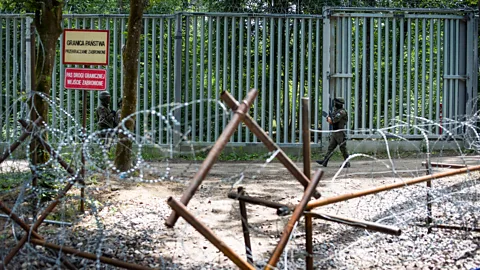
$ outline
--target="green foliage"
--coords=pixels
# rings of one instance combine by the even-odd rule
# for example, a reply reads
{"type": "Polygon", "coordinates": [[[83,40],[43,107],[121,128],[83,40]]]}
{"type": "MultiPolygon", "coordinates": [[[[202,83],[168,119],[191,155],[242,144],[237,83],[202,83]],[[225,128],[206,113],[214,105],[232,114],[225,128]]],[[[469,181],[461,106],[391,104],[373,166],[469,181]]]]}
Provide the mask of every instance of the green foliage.
{"type": "Polygon", "coordinates": [[[12,172],[0,173],[0,192],[7,191],[8,191],[20,185],[25,181],[28,181],[31,177],[31,173],[27,171],[10,171],[12,172]]]}

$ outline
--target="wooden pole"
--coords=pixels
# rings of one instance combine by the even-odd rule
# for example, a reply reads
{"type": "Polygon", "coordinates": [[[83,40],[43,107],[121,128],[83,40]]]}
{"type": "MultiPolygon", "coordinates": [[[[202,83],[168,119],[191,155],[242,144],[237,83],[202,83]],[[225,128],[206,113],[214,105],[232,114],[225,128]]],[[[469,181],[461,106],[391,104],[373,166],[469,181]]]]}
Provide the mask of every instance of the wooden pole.
{"type": "MultiPolygon", "coordinates": [[[[190,185],[182,196],[180,202],[186,206],[194,195],[197,190],[214,164],[219,155],[226,145],[237,128],[239,123],[243,120],[258,94],[257,89],[252,89],[247,95],[244,101],[238,108],[230,121],[212,148],[196,174],[192,180],[190,185]]],[[[173,210],[165,223],[169,227],[173,227],[180,216],[173,210]]]]}
{"type": "MultiPolygon", "coordinates": [[[[241,200],[239,200],[240,209],[241,217],[242,227],[244,238],[246,253],[247,261],[251,264],[253,265],[253,253],[251,245],[249,230],[248,225],[247,212],[246,205],[245,201],[241,200]]],[[[238,190],[238,194],[244,195],[245,193],[243,187],[238,187],[237,192],[238,190]]]]}
{"type": "Polygon", "coordinates": [[[315,191],[317,185],[322,177],[324,172],[320,168],[315,174],[313,179],[308,186],[300,202],[295,209],[289,221],[285,227],[279,242],[274,251],[266,267],[265,268],[266,270],[275,269],[279,259],[285,248],[287,244],[294,227],[297,222],[302,215],[305,208],[312,195],[315,191]]]}
{"type": "MultiPolygon", "coordinates": [[[[277,152],[276,157],[293,176],[306,188],[310,182],[308,178],[301,171],[289,157],[285,154],[256,122],[251,116],[247,114],[243,120],[246,125],[253,134],[264,144],[267,149],[272,152],[277,152]]],[[[233,110],[235,110],[238,108],[239,104],[232,95],[227,92],[223,92],[221,96],[222,100],[233,110]]],[[[315,191],[312,197],[319,198],[321,196],[319,192],[315,191]]]]}
{"type": "MultiPolygon", "coordinates": [[[[310,142],[311,138],[310,133],[310,123],[309,98],[302,98],[302,128],[303,150],[303,157],[304,173],[307,178],[311,181],[311,147],[310,142]]],[[[313,270],[313,222],[312,217],[307,215],[305,218],[306,244],[306,270],[313,270]]]]}
{"type": "Polygon", "coordinates": [[[306,210],[310,210],[322,206],[352,199],[381,192],[404,187],[412,185],[417,184],[430,180],[436,180],[447,177],[453,176],[464,173],[480,170],[480,165],[469,167],[448,171],[440,173],[423,176],[419,177],[406,181],[382,186],[351,193],[328,198],[321,199],[313,201],[307,204],[306,210]]]}

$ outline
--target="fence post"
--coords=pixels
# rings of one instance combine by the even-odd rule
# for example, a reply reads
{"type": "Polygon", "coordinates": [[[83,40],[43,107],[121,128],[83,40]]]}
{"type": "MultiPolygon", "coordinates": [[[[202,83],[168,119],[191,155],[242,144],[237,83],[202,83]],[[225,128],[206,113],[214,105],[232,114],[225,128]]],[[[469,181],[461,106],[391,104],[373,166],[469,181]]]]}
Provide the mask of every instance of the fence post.
{"type": "Polygon", "coordinates": [[[469,116],[473,114],[477,111],[476,100],[478,93],[478,27],[478,18],[476,18],[474,13],[469,13],[468,17],[466,29],[466,62],[467,60],[466,67],[466,93],[467,97],[466,104],[466,115],[469,116]]]}

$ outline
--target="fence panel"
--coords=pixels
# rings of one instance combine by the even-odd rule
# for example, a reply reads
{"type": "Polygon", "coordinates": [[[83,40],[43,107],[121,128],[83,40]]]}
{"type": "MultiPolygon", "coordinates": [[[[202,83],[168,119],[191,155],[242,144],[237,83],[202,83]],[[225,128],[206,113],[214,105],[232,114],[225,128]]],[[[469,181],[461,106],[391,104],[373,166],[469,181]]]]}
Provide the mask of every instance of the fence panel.
{"type": "MultiPolygon", "coordinates": [[[[250,88],[257,88],[260,93],[249,113],[270,135],[277,144],[301,144],[301,121],[300,98],[310,97],[312,128],[328,130],[328,126],[320,114],[322,110],[328,111],[334,96],[345,97],[350,116],[348,126],[350,138],[368,138],[377,130],[403,122],[405,126],[389,129],[391,133],[412,138],[422,136],[415,125],[428,119],[436,123],[442,123],[442,112],[444,118],[457,119],[476,110],[467,103],[477,96],[477,43],[476,30],[478,26],[473,14],[457,11],[434,11],[396,10],[390,13],[361,9],[324,8],[323,15],[206,13],[180,13],[173,15],[144,15],[137,85],[137,111],[135,130],[138,143],[154,143],[170,146],[179,139],[174,136],[179,131],[191,142],[210,144],[216,140],[228,122],[229,116],[219,100],[220,93],[225,89],[241,100],[250,88]],[[151,114],[151,109],[160,114],[151,114]]],[[[19,133],[14,122],[20,117],[27,117],[27,108],[19,98],[27,88],[29,64],[26,58],[26,37],[29,15],[0,15],[0,58],[4,64],[0,66],[0,141],[9,142],[19,133]]],[[[107,29],[111,31],[110,40],[109,63],[108,67],[94,66],[90,68],[107,68],[107,88],[112,96],[112,109],[117,110],[124,83],[122,49],[127,37],[127,15],[64,15],[64,27],[78,29],[107,29]]],[[[64,131],[71,135],[78,135],[81,118],[81,90],[65,90],[64,85],[64,69],[61,52],[63,47],[59,38],[51,96],[54,104],[49,121],[53,128],[64,131]]],[[[96,128],[94,113],[99,103],[97,91],[90,91],[88,97],[87,130],[92,133],[96,128]]],[[[259,143],[257,138],[241,124],[231,140],[232,144],[259,143]]],[[[442,135],[442,128],[433,124],[426,129],[432,137],[442,135]]],[[[314,132],[313,143],[321,143],[322,135],[314,132]]]]}
{"type": "MultiPolygon", "coordinates": [[[[348,126],[349,138],[364,138],[373,136],[378,129],[387,128],[389,133],[411,138],[423,138],[423,129],[431,137],[439,137],[443,130],[435,123],[441,123],[442,111],[444,118],[449,118],[449,124],[444,127],[450,129],[455,126],[452,121],[465,119],[467,101],[476,97],[476,91],[466,88],[466,82],[470,80],[477,81],[477,76],[466,77],[467,54],[473,58],[474,50],[461,50],[460,48],[467,45],[467,37],[473,33],[467,34],[467,24],[473,23],[465,13],[448,10],[437,10],[430,13],[417,13],[413,10],[398,11],[394,13],[359,13],[355,10],[339,9],[327,10],[331,36],[326,45],[331,47],[331,59],[327,61],[328,67],[323,70],[329,73],[328,94],[323,97],[328,105],[334,97],[344,97],[350,114],[348,126]]],[[[455,130],[453,134],[460,134],[463,130],[455,130]]]]}

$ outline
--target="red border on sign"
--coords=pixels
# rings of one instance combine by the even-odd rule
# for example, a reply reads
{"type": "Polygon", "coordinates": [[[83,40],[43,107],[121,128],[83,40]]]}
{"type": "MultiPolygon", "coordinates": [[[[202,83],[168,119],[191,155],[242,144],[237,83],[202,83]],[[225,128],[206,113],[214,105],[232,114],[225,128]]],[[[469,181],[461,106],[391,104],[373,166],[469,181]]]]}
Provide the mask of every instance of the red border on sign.
{"type": "Polygon", "coordinates": [[[79,29],[64,29],[63,32],[62,40],[63,48],[62,53],[63,65],[68,64],[87,65],[108,65],[109,57],[110,30],[99,30],[79,29]],[[107,34],[107,45],[106,62],[104,63],[100,63],[80,62],[65,62],[65,48],[66,44],[65,33],[67,32],[106,32],[107,34]]]}
{"type": "Polygon", "coordinates": [[[106,90],[107,74],[107,73],[106,69],[99,69],[79,68],[65,68],[64,84],[64,88],[66,89],[77,90],[87,90],[98,91],[102,91],[106,90]],[[69,87],[68,88],[66,72],[74,72],[76,71],[80,71],[84,72],[93,71],[99,73],[103,73],[105,77],[105,83],[103,88],[89,87],[69,87]]]}

